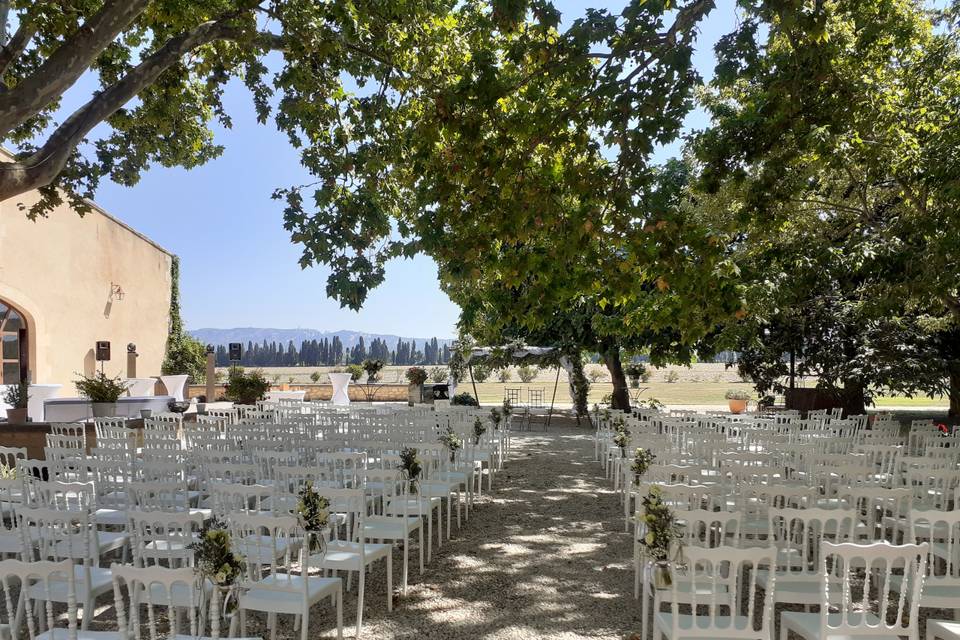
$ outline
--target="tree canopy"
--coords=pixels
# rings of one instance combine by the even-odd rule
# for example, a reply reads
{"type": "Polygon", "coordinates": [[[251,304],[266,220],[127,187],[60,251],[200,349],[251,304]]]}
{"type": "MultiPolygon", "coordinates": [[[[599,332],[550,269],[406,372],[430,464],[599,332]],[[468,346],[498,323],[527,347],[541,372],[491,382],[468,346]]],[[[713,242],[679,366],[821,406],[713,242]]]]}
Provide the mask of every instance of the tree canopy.
{"type": "Polygon", "coordinates": [[[784,369],[782,353],[795,349],[803,358],[803,370],[817,374],[825,386],[844,384],[868,391],[943,392],[948,374],[960,395],[960,354],[956,346],[960,328],[960,137],[956,115],[960,106],[960,52],[956,5],[939,12],[916,0],[891,2],[799,3],[744,2],[745,16],[738,30],[720,41],[716,77],[703,99],[714,121],[694,144],[701,167],[698,186],[716,198],[712,225],[737,230],[739,259],[750,267],[752,287],[750,315],[737,329],[749,369],[767,389],[784,369]]]}

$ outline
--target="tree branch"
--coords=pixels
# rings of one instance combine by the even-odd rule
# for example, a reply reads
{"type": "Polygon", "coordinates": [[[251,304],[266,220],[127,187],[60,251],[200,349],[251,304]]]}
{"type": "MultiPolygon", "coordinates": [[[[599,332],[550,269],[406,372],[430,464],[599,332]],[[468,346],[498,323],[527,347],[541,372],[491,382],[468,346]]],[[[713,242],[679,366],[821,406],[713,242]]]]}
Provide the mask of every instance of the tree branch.
{"type": "Polygon", "coordinates": [[[0,138],[38,113],[67,90],[85,72],[100,53],[139,15],[145,10],[149,0],[113,0],[105,3],[101,10],[90,18],[55,51],[50,55],[36,71],[0,96],[0,138]]]}
{"type": "Polygon", "coordinates": [[[44,145],[24,161],[0,164],[0,201],[50,183],[62,170],[73,151],[91,129],[111,115],[146,87],[155,82],[161,73],[181,59],[183,55],[200,46],[225,37],[233,29],[222,22],[212,21],[201,24],[190,31],[170,39],[164,46],[145,59],[125,76],[103,92],[98,94],[76,111],[52,133],[44,145]]]}
{"type": "Polygon", "coordinates": [[[11,63],[15,61],[23,52],[31,39],[36,32],[36,26],[33,20],[25,16],[17,30],[6,44],[0,50],[0,77],[6,72],[11,63]]]}

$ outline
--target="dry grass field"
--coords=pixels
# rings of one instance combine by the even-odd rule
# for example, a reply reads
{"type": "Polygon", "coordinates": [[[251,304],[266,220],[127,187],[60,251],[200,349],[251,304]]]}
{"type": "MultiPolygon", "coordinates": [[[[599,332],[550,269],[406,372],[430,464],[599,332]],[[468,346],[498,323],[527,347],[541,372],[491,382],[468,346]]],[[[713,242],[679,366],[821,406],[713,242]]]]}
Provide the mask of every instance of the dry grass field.
{"type": "MultiPolygon", "coordinates": [[[[668,405],[725,405],[724,393],[729,389],[738,389],[753,392],[750,384],[742,382],[734,369],[727,369],[723,364],[709,363],[698,363],[688,367],[671,366],[653,370],[649,382],[640,384],[640,389],[630,389],[633,398],[655,398],[668,405]]],[[[526,402],[532,390],[542,390],[545,402],[549,404],[557,376],[556,368],[539,370],[535,379],[529,383],[521,383],[515,367],[511,367],[509,382],[500,382],[495,374],[482,383],[475,384],[482,403],[500,403],[503,399],[507,388],[520,389],[521,399],[526,402]]],[[[282,383],[306,384],[311,382],[311,373],[320,372],[320,382],[327,382],[326,373],[338,367],[263,367],[267,379],[282,383]]],[[[947,407],[947,398],[910,398],[895,396],[876,398],[877,407],[947,407]]],[[[612,388],[606,368],[599,364],[590,364],[586,366],[587,374],[597,376],[597,380],[591,384],[590,403],[598,402],[606,395],[611,393],[612,388]]],[[[384,369],[382,383],[405,383],[404,373],[408,366],[389,366],[384,369]]],[[[569,396],[566,390],[567,376],[561,369],[557,394],[558,405],[569,405],[569,396]]],[[[473,391],[469,379],[460,384],[459,391],[473,391]]],[[[441,367],[427,366],[428,372],[441,367]]]]}

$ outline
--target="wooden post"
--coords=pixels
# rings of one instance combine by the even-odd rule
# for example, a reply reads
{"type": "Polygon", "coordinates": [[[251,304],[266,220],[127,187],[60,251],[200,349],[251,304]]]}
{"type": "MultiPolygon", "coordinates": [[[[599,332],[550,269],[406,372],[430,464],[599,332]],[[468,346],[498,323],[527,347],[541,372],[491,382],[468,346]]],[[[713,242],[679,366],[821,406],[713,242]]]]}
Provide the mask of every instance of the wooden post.
{"type": "Polygon", "coordinates": [[[549,428],[551,422],[559,379],[561,365],[558,362],[557,369],[557,373],[555,381],[555,385],[553,390],[553,394],[549,411],[546,425],[545,430],[549,428]]]}
{"type": "Polygon", "coordinates": [[[133,343],[129,343],[127,347],[127,361],[126,366],[127,374],[126,372],[127,378],[137,378],[137,362],[138,354],[136,350],[136,345],[133,343]]]}
{"type": "Polygon", "coordinates": [[[215,354],[213,345],[207,345],[206,354],[206,395],[207,403],[211,403],[215,401],[215,354]]]}
{"type": "Polygon", "coordinates": [[[472,371],[472,364],[468,363],[468,371],[470,375],[472,386],[476,400],[477,398],[478,407],[480,403],[479,395],[476,386],[472,371]]]}

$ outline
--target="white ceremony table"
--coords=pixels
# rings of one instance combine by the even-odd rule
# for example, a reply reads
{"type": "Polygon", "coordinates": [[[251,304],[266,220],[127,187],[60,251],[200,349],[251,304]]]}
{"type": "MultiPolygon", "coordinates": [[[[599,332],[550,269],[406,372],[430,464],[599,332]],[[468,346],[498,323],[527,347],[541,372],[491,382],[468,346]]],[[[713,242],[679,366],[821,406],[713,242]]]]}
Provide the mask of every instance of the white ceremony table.
{"type": "Polygon", "coordinates": [[[163,375],[159,377],[163,383],[167,391],[167,395],[171,396],[177,401],[182,401],[184,398],[184,390],[185,384],[188,378],[188,375],[163,375]]]}
{"type": "Polygon", "coordinates": [[[333,387],[333,393],[331,401],[333,405],[350,405],[350,399],[347,390],[352,377],[350,373],[329,373],[328,375],[333,387]]]}
{"type": "Polygon", "coordinates": [[[45,421],[44,402],[56,396],[63,385],[59,384],[30,384],[28,392],[29,396],[28,405],[28,417],[35,422],[40,422],[45,421]]]}
{"type": "Polygon", "coordinates": [[[146,397],[155,395],[155,390],[156,378],[126,378],[128,396],[133,397],[146,397]]]}

